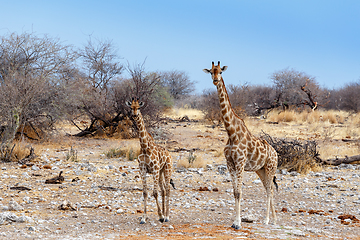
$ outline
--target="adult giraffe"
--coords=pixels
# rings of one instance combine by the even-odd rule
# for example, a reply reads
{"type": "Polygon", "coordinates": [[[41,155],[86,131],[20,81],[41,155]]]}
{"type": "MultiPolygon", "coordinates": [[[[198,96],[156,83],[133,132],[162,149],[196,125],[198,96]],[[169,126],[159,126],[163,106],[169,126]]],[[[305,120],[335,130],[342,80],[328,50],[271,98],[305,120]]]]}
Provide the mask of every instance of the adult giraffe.
{"type": "Polygon", "coordinates": [[[267,208],[265,224],[269,224],[269,219],[270,207],[274,219],[274,223],[276,223],[275,209],[273,203],[273,181],[276,187],[275,176],[277,166],[277,152],[267,142],[256,137],[250,133],[242,119],[238,117],[232,108],[225,86],[224,81],[221,75],[227,68],[227,66],[220,67],[220,60],[216,67],[212,61],[212,68],[202,70],[206,73],[210,73],[214,84],[217,88],[218,96],[220,103],[222,117],[228,136],[228,140],[224,152],[227,162],[227,166],[232,178],[234,192],[236,216],[232,227],[236,229],[241,229],[240,205],[242,190],[243,171],[255,171],[260,178],[265,188],[267,196],[267,208]]]}
{"type": "Polygon", "coordinates": [[[139,132],[140,145],[141,149],[140,154],[138,157],[139,167],[143,185],[144,209],[144,213],[142,218],[140,224],[146,223],[147,215],[147,199],[148,197],[146,175],[148,173],[153,174],[154,186],[153,192],[156,202],[158,211],[159,221],[164,222],[169,222],[169,211],[170,189],[172,169],[172,158],[168,151],[155,143],[151,135],[147,132],[142,115],[139,109],[143,106],[143,102],[139,102],[139,99],[132,98],[132,102],[128,101],[126,103],[132,110],[132,114],[136,122],[139,132]],[[162,209],[161,209],[158,198],[158,187],[160,187],[162,198],[162,209]]]}

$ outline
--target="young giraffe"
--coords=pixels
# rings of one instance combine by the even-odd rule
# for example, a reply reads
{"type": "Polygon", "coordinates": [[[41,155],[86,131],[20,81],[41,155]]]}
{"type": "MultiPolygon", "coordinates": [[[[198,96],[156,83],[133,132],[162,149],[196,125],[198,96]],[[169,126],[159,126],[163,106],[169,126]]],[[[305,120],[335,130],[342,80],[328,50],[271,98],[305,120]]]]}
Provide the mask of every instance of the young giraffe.
{"type": "Polygon", "coordinates": [[[236,215],[235,220],[232,227],[236,229],[241,229],[240,206],[242,190],[243,171],[255,171],[260,178],[266,190],[267,198],[267,209],[265,223],[267,225],[269,221],[269,213],[271,208],[273,218],[276,224],[276,217],[273,202],[273,181],[276,187],[275,176],[277,166],[277,151],[264,140],[262,140],[252,135],[241,118],[237,116],[231,106],[230,102],[221,73],[227,69],[227,66],[220,67],[220,60],[216,67],[212,61],[212,69],[204,69],[204,73],[210,73],[212,77],[213,83],[217,88],[223,121],[228,135],[228,140],[224,152],[227,162],[227,166],[231,175],[234,191],[236,215]]]}
{"type": "Polygon", "coordinates": [[[139,167],[143,185],[144,209],[144,213],[142,218],[140,224],[146,223],[147,215],[147,199],[148,197],[146,175],[148,173],[153,174],[154,185],[153,194],[155,198],[157,206],[159,218],[159,221],[168,223],[169,219],[170,182],[171,181],[172,167],[172,158],[168,151],[162,147],[157,145],[152,137],[147,131],[141,114],[139,110],[143,105],[143,102],[139,102],[139,99],[135,99],[133,98],[131,102],[126,102],[126,105],[132,109],[132,114],[136,122],[139,132],[140,145],[141,149],[140,154],[138,157],[139,167]],[[158,196],[158,187],[160,187],[162,198],[162,210],[160,207],[158,196]]]}

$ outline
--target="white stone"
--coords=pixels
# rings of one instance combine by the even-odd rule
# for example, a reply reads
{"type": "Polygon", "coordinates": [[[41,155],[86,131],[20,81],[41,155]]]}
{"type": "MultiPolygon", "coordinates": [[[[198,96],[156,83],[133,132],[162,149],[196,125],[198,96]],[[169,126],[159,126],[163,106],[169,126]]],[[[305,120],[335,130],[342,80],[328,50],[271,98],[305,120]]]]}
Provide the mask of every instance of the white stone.
{"type": "Polygon", "coordinates": [[[34,165],[30,168],[34,171],[37,171],[41,169],[35,165],[34,165]]]}

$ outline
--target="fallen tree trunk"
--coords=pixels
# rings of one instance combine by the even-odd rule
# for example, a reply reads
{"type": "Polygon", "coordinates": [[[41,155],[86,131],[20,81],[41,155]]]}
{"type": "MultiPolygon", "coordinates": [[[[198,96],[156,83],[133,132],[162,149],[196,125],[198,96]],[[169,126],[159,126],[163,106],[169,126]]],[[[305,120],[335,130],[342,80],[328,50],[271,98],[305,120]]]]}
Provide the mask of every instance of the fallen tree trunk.
{"type": "Polygon", "coordinates": [[[333,159],[322,160],[322,164],[332,165],[337,166],[344,163],[345,164],[354,163],[358,161],[360,162],[360,155],[357,155],[353,156],[349,156],[351,157],[346,156],[343,158],[337,158],[337,157],[333,159]]]}

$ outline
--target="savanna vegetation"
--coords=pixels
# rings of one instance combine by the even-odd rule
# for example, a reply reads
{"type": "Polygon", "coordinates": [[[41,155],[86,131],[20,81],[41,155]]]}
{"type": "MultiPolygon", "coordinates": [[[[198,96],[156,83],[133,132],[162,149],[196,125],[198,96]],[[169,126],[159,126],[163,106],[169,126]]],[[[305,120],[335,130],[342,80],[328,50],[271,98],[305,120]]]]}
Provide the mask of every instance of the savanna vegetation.
{"type": "MultiPolygon", "coordinates": [[[[124,138],[136,137],[136,126],[131,117],[130,110],[123,103],[132,97],[138,97],[147,105],[141,110],[147,125],[154,126],[174,109],[200,110],[206,120],[215,125],[221,124],[217,93],[213,87],[200,94],[194,92],[194,83],[183,69],[160,72],[145,70],[146,61],[131,64],[122,59],[111,40],[102,41],[91,38],[80,48],[65,44],[59,39],[48,36],[31,33],[11,33],[0,37],[0,161],[17,161],[31,156],[32,148],[23,141],[43,141],[48,139],[60,124],[66,122],[74,126],[78,131],[73,135],[78,137],[99,136],[106,136],[124,138]],[[26,148],[30,152],[19,154],[21,147],[26,148]]],[[[343,137],[349,139],[359,139],[359,133],[356,129],[360,127],[360,97],[360,80],[348,84],[338,89],[327,89],[320,86],[315,77],[303,72],[288,68],[276,71],[271,75],[272,85],[262,86],[248,84],[226,85],[233,108],[239,116],[260,118],[275,124],[281,123],[302,124],[308,123],[310,127],[316,128],[319,124],[330,124],[326,135],[327,140],[332,138],[331,124],[340,124],[349,123],[347,133],[343,137]]],[[[129,156],[129,150],[124,153],[115,149],[110,155],[124,154],[129,156]]],[[[189,164],[195,160],[194,156],[189,156],[189,164]]]]}

